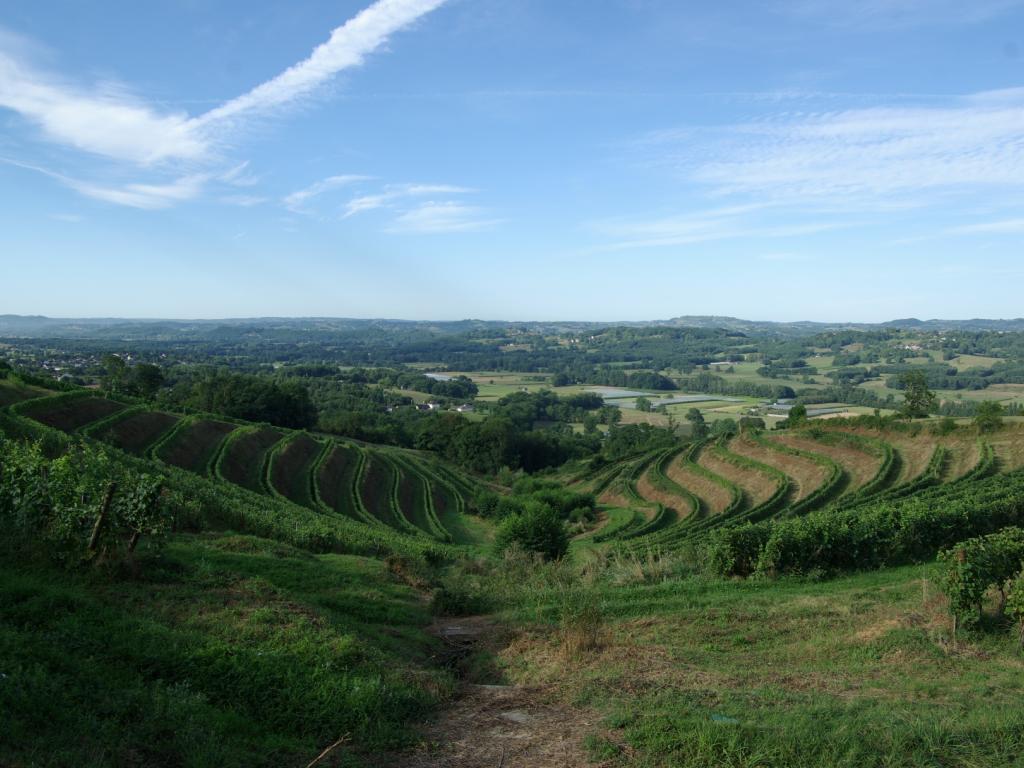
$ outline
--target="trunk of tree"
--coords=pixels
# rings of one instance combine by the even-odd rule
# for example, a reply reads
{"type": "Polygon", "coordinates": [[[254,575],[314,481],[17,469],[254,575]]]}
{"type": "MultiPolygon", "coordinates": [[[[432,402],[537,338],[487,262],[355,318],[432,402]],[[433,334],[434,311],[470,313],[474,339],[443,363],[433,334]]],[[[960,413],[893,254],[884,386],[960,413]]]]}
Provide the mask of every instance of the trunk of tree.
{"type": "Polygon", "coordinates": [[[102,528],[104,524],[117,487],[117,483],[111,483],[107,489],[98,515],[94,524],[88,545],[87,550],[90,555],[95,554],[102,528]]]}

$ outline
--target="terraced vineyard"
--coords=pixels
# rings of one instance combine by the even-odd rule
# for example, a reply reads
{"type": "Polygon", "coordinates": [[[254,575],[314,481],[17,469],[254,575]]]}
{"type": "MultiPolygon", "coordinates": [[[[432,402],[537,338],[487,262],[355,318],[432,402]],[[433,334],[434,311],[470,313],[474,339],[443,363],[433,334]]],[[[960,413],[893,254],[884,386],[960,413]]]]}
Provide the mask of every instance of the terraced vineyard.
{"type": "Polygon", "coordinates": [[[217,476],[255,492],[266,492],[265,478],[270,449],[283,439],[283,432],[269,427],[253,427],[236,430],[228,437],[217,466],[217,476]]]}
{"type": "Polygon", "coordinates": [[[948,435],[936,435],[923,428],[911,431],[853,429],[840,424],[781,432],[751,433],[715,441],[707,440],[620,462],[590,476],[576,475],[566,479],[573,488],[600,490],[600,499],[609,510],[632,509],[631,515],[616,510],[588,540],[595,542],[617,542],[634,552],[652,548],[669,549],[719,530],[762,521],[799,518],[815,511],[841,511],[911,496],[931,487],[975,480],[996,472],[1008,472],[1024,467],[1024,430],[1013,426],[981,439],[973,430],[960,430],[948,435]],[[663,509],[672,511],[674,520],[651,527],[649,521],[663,509]]]}
{"type": "Polygon", "coordinates": [[[474,546],[487,539],[489,528],[485,522],[467,520],[468,501],[479,492],[478,481],[447,466],[428,454],[361,444],[270,427],[198,416],[183,417],[80,392],[26,399],[10,406],[13,412],[59,430],[100,440],[134,455],[142,456],[326,515],[343,517],[380,530],[387,529],[421,540],[474,546]]]}

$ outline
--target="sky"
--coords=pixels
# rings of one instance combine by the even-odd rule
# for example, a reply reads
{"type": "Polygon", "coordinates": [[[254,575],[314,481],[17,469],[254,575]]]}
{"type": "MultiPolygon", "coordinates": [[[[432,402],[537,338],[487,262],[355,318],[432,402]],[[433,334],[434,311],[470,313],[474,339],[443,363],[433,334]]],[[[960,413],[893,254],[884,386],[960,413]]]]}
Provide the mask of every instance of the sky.
{"type": "Polygon", "coordinates": [[[726,315],[765,320],[882,321],[897,318],[1020,317],[1024,310],[1024,0],[761,0],[702,3],[673,0],[309,0],[9,1],[0,6],[0,313],[79,317],[195,318],[301,316],[532,320],[654,320],[686,315],[726,315]]]}

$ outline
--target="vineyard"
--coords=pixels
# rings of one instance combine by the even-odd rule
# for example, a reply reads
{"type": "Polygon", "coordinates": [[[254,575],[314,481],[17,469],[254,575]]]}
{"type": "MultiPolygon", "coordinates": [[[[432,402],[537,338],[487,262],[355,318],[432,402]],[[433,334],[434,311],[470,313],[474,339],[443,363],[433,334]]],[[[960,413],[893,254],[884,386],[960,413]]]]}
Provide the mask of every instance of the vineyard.
{"type": "Polygon", "coordinates": [[[489,538],[488,528],[480,522],[468,524],[463,518],[469,502],[479,490],[479,482],[429,456],[394,448],[376,447],[272,427],[197,415],[184,417],[79,391],[49,396],[17,399],[10,407],[10,413],[64,433],[81,435],[114,446],[134,456],[162,463],[214,481],[226,483],[283,503],[288,508],[300,507],[327,518],[342,519],[388,535],[399,535],[426,543],[476,545],[489,538]]]}
{"type": "MultiPolygon", "coordinates": [[[[1024,434],[1016,426],[983,436],[965,429],[942,435],[920,428],[868,429],[835,421],[826,426],[771,432],[749,431],[739,435],[697,441],[680,447],[628,458],[589,474],[577,467],[567,467],[560,476],[571,488],[591,491],[608,511],[604,526],[587,538],[594,543],[608,542],[634,554],[672,551],[686,544],[747,535],[756,528],[762,550],[769,533],[816,515],[814,519],[835,520],[841,515],[857,517],[871,510],[885,509],[902,499],[935,498],[945,501],[968,497],[984,478],[998,473],[1015,477],[1024,464],[1024,434]]],[[[760,551],[737,566],[721,565],[722,572],[746,574],[758,570],[805,570],[814,566],[809,561],[780,568],[760,558],[760,551]]],[[[1012,488],[1008,480],[997,482],[994,487],[1012,488]]]]}

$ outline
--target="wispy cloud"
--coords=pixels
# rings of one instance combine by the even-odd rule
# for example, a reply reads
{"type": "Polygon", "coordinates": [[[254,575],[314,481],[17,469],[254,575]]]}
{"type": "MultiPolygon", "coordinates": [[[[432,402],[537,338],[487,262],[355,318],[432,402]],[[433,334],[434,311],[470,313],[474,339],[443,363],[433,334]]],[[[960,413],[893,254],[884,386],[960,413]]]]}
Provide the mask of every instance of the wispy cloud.
{"type": "MultiPolygon", "coordinates": [[[[602,241],[585,252],[594,253],[690,245],[699,243],[748,238],[765,239],[802,237],[836,229],[847,225],[827,219],[804,223],[775,224],[774,205],[769,203],[754,203],[693,211],[683,214],[658,217],[618,217],[588,222],[586,227],[602,241]]],[[[792,254],[763,254],[761,258],[783,260],[792,254]]]]}
{"type": "Polygon", "coordinates": [[[962,235],[985,234],[1019,234],[1024,233],[1024,218],[1011,219],[978,223],[953,227],[944,230],[944,234],[962,235]]]}
{"type": "Polygon", "coordinates": [[[458,186],[435,184],[407,184],[387,184],[380,193],[357,196],[347,202],[344,209],[343,217],[348,218],[357,214],[381,208],[392,206],[395,202],[410,198],[434,195],[462,195],[471,193],[476,190],[458,186]]]}
{"type": "Polygon", "coordinates": [[[700,131],[674,133],[643,137],[644,151],[673,165],[691,179],[709,186],[719,194],[748,194],[764,200],[812,201],[817,204],[866,202],[873,206],[907,205],[908,196],[919,193],[951,192],[983,188],[1024,186],[1024,88],[973,94],[934,106],[888,106],[817,113],[785,113],[723,128],[712,136],[700,131]]]}
{"type": "Polygon", "coordinates": [[[391,231],[402,233],[443,233],[477,231],[490,228],[501,222],[496,219],[488,218],[482,209],[451,201],[435,202],[425,202],[398,216],[391,227],[391,231]]]}
{"type": "Polygon", "coordinates": [[[200,195],[205,185],[211,178],[209,174],[193,174],[180,177],[168,183],[156,184],[131,183],[125,184],[104,184],[79,179],[35,165],[7,158],[0,158],[1,163],[42,174],[89,198],[145,210],[154,210],[166,208],[178,203],[196,198],[200,195]]]}
{"type": "Polygon", "coordinates": [[[80,193],[91,198],[130,207],[147,210],[156,210],[170,207],[175,204],[194,199],[200,195],[209,176],[201,174],[182,177],[167,184],[149,184],[133,183],[117,186],[108,186],[77,180],[65,179],[66,184],[80,193]]]}
{"type": "Polygon", "coordinates": [[[380,0],[333,31],[328,41],[318,46],[308,58],[258,86],[247,93],[211,110],[197,119],[198,125],[207,125],[237,118],[242,115],[266,112],[292,103],[310,94],[339,72],[362,64],[366,56],[385,44],[390,36],[442,5],[446,0],[380,0]]]}
{"type": "Polygon", "coordinates": [[[288,194],[282,201],[286,208],[294,212],[303,212],[305,204],[312,199],[332,190],[366,180],[371,177],[352,174],[330,176],[304,188],[288,194]]]}
{"type": "MultiPolygon", "coordinates": [[[[447,0],[379,0],[333,31],[326,42],[316,47],[309,57],[244,94],[197,116],[157,108],[118,84],[103,83],[85,86],[35,68],[23,54],[26,46],[13,44],[11,36],[0,36],[0,107],[12,110],[39,129],[41,139],[86,153],[143,168],[178,166],[180,179],[164,184],[131,184],[117,189],[84,182],[68,183],[67,177],[47,172],[83,194],[115,203],[144,208],[163,207],[188,196],[197,188],[198,169],[222,162],[219,156],[229,133],[247,119],[274,112],[307,98],[342,71],[362,64],[367,56],[385,45],[391,36],[443,4],[447,0]]],[[[241,186],[249,180],[243,163],[218,180],[241,186]]]]}

